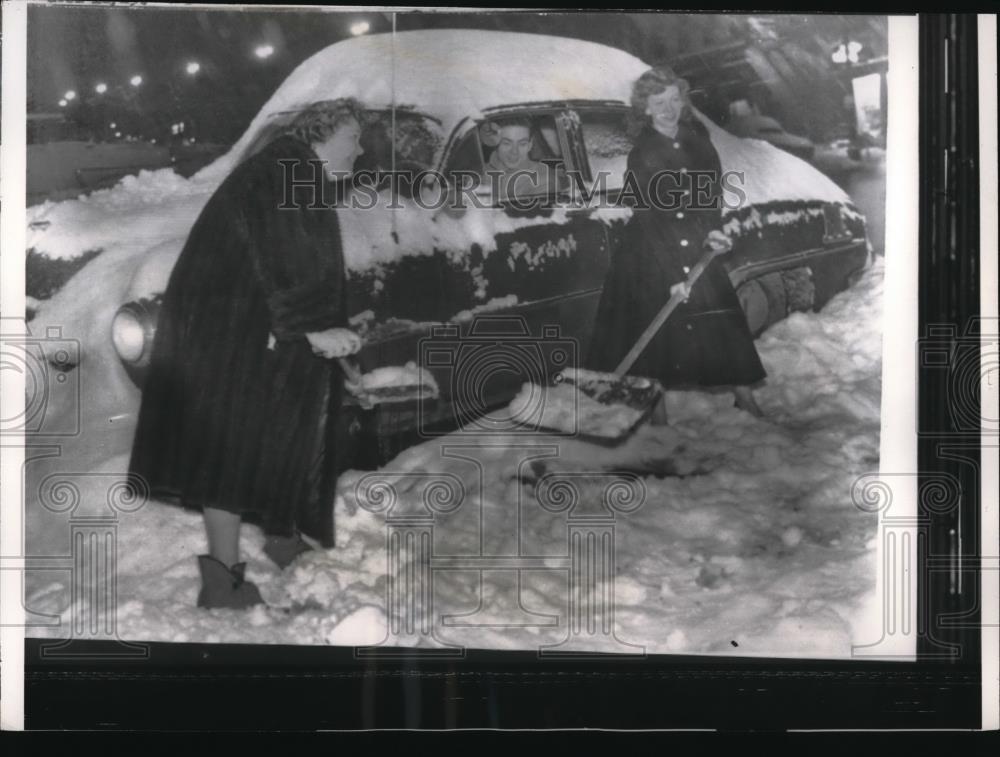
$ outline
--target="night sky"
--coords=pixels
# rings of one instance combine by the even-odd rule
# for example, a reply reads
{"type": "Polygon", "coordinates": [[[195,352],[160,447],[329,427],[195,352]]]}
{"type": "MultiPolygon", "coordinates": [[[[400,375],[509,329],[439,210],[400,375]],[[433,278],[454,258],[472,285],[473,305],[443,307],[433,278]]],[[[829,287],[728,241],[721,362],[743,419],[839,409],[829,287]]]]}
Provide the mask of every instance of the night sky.
{"type": "MultiPolygon", "coordinates": [[[[28,6],[28,113],[61,113],[83,128],[92,139],[111,139],[108,125],[114,121],[117,129],[145,139],[169,135],[171,124],[184,120],[187,134],[204,142],[229,143],[236,139],[266,100],[297,65],[315,52],[351,35],[351,25],[367,21],[369,34],[390,31],[391,17],[389,13],[309,9],[226,10],[218,8],[183,8],[82,6],[64,5],[28,6]],[[273,54],[261,60],[254,52],[259,45],[271,45],[273,54]],[[70,89],[78,96],[62,108],[58,102],[70,89]],[[187,74],[186,65],[194,60],[201,66],[196,75],[187,74]],[[94,90],[99,82],[108,87],[102,95],[94,90]],[[131,77],[142,76],[140,86],[131,86],[131,77]]],[[[397,29],[447,27],[501,29],[573,36],[619,47],[653,64],[753,40],[758,31],[748,17],[740,15],[435,13],[397,13],[397,29]]],[[[814,17],[785,16],[780,21],[783,34],[793,34],[812,45],[820,58],[828,56],[823,46],[856,23],[839,16],[814,17]]]]}

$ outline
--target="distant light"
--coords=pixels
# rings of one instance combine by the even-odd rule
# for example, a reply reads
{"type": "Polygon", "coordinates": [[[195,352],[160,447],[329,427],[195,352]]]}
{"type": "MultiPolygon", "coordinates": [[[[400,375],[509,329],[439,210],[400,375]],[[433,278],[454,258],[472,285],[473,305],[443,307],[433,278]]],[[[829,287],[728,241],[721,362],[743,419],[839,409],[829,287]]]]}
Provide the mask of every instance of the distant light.
{"type": "Polygon", "coordinates": [[[158,141],[154,138],[153,138],[149,141],[153,144],[156,144],[157,142],[158,141]]]}
{"type": "Polygon", "coordinates": [[[68,105],[68,101],[65,99],[60,99],[58,103],[60,107],[65,107],[68,105]]]}
{"type": "Polygon", "coordinates": [[[98,83],[95,87],[95,91],[99,94],[104,94],[107,90],[107,84],[102,82],[103,83],[98,83]]]}
{"type": "Polygon", "coordinates": [[[119,138],[121,137],[121,133],[120,131],[116,131],[114,136],[119,138]]]}
{"type": "Polygon", "coordinates": [[[187,73],[191,75],[195,75],[199,72],[201,67],[199,63],[195,61],[190,61],[192,62],[187,63],[186,68],[187,73]]]}
{"type": "Polygon", "coordinates": [[[861,43],[854,41],[841,44],[836,48],[831,57],[834,63],[845,63],[849,61],[856,64],[859,60],[859,54],[864,47],[861,43]]]}
{"type": "Polygon", "coordinates": [[[77,97],[76,92],[72,90],[68,90],[64,95],[64,97],[67,101],[71,101],[77,97]]]}
{"type": "Polygon", "coordinates": [[[350,25],[350,33],[355,36],[363,35],[370,30],[370,25],[368,21],[360,21],[350,25]]]}
{"type": "Polygon", "coordinates": [[[109,128],[114,129],[116,128],[116,124],[115,122],[111,122],[109,125],[109,128]]]}
{"type": "Polygon", "coordinates": [[[260,45],[255,49],[254,53],[257,57],[261,59],[265,59],[271,56],[274,52],[274,47],[269,44],[264,45],[260,45]]]}
{"type": "Polygon", "coordinates": [[[142,84],[143,78],[139,75],[134,75],[130,80],[130,84],[137,87],[142,84]]]}

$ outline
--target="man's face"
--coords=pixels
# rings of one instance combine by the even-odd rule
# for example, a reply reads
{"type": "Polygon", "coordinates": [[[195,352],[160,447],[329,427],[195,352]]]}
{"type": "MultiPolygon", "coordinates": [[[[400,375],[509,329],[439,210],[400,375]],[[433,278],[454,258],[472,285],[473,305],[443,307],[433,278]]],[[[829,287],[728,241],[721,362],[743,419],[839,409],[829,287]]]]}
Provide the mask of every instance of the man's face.
{"type": "Polygon", "coordinates": [[[500,127],[500,140],[496,149],[500,161],[507,170],[513,170],[518,168],[529,159],[529,153],[532,148],[533,144],[529,129],[525,126],[513,125],[500,127]]]}

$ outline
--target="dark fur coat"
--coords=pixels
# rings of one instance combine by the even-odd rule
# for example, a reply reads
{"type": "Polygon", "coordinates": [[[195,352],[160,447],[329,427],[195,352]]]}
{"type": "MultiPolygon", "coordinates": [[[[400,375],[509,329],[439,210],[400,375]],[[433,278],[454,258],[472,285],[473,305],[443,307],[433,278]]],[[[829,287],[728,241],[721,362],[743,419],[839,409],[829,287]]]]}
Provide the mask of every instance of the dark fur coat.
{"type": "Polygon", "coordinates": [[[211,507],[252,516],[269,533],[290,535],[296,528],[331,547],[334,541],[332,512],[335,482],[344,458],[334,433],[344,380],[337,362],[315,356],[304,334],[347,325],[344,265],[336,211],[328,208],[308,209],[308,191],[300,208],[283,209],[283,158],[299,161],[295,176],[311,175],[307,161],[318,159],[308,144],[283,136],[237,167],[211,197],[193,227],[163,295],[149,373],[146,377],[129,470],[132,485],[141,477],[154,496],[174,496],[189,508],[211,507]]]}

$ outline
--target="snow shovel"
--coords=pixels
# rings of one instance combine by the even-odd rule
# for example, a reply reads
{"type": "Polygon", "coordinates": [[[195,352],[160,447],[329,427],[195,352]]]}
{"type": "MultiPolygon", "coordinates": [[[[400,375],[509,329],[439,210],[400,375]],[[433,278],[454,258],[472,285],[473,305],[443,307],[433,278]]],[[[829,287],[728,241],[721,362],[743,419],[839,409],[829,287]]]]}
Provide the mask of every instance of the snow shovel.
{"type": "Polygon", "coordinates": [[[407,402],[424,399],[436,399],[440,393],[432,374],[410,362],[405,366],[394,366],[378,368],[368,373],[363,373],[356,364],[345,358],[337,359],[349,383],[353,388],[349,391],[352,397],[363,409],[370,409],[376,405],[407,402]]]}
{"type": "MultiPolygon", "coordinates": [[[[545,389],[545,405],[542,410],[541,427],[563,433],[574,433],[612,442],[620,441],[649,416],[663,392],[663,387],[654,379],[625,375],[672,313],[685,298],[681,292],[672,295],[612,373],[578,369],[567,369],[555,377],[555,386],[545,389]]],[[[690,290],[714,258],[729,251],[729,248],[709,247],[690,271],[685,283],[690,290]]]]}

